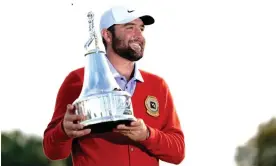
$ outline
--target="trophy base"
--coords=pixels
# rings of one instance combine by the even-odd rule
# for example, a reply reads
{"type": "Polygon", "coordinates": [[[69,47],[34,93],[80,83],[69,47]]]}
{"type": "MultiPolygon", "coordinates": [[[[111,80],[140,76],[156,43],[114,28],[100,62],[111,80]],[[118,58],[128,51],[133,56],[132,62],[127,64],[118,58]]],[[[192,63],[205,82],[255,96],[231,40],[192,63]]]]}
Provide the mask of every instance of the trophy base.
{"type": "Polygon", "coordinates": [[[91,129],[91,133],[99,133],[110,132],[118,126],[116,125],[122,124],[126,124],[124,125],[129,126],[131,122],[136,120],[136,118],[132,116],[128,115],[124,115],[122,116],[109,117],[94,119],[92,121],[92,119],[80,122],[82,124],[86,127],[83,128],[87,128],[91,129]]]}
{"type": "Polygon", "coordinates": [[[106,92],[98,94],[94,94],[86,98],[77,100],[74,104],[76,108],[76,115],[83,115],[84,119],[79,123],[85,126],[84,128],[90,128],[92,133],[99,133],[112,131],[117,125],[121,124],[130,125],[131,121],[135,121],[136,119],[134,115],[132,106],[131,97],[128,92],[122,91],[112,91],[110,92],[106,92]]]}
{"type": "Polygon", "coordinates": [[[112,132],[117,126],[121,124],[125,124],[127,126],[131,125],[129,124],[134,120],[120,120],[116,121],[113,121],[105,122],[94,124],[88,125],[83,128],[87,129],[91,129],[91,133],[99,133],[112,132]]]}

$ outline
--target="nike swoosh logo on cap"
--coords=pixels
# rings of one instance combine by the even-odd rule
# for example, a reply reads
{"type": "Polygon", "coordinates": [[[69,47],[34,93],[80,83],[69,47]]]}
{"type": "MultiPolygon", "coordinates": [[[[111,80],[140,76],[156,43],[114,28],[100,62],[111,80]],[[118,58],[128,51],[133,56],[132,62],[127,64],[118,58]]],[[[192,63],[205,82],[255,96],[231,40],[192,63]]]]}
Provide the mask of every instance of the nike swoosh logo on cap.
{"type": "Polygon", "coordinates": [[[130,13],[134,11],[135,10],[128,10],[128,13],[130,13]]]}

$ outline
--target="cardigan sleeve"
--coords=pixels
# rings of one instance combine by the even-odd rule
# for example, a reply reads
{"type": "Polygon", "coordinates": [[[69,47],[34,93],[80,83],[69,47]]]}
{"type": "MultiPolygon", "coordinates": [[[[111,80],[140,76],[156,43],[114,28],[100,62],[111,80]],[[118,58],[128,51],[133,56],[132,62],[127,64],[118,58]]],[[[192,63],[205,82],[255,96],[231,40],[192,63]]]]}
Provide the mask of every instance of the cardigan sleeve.
{"type": "Polygon", "coordinates": [[[50,159],[55,160],[64,159],[70,156],[71,150],[72,138],[69,138],[64,131],[62,125],[63,118],[66,112],[67,103],[68,104],[72,104],[73,101],[78,97],[80,90],[76,83],[79,82],[79,77],[75,74],[72,71],[65,79],[62,84],[58,92],[56,99],[55,107],[53,115],[51,120],[44,132],[43,141],[43,146],[44,154],[50,159]]]}
{"type": "Polygon", "coordinates": [[[164,101],[164,107],[166,114],[166,122],[165,127],[161,130],[147,126],[149,130],[150,134],[148,138],[145,141],[139,142],[143,145],[153,154],[158,158],[163,161],[175,164],[179,164],[180,163],[184,160],[185,154],[185,148],[184,135],[182,130],[181,127],[180,121],[176,111],[172,96],[168,86],[165,81],[163,81],[160,93],[164,93],[164,101]]]}

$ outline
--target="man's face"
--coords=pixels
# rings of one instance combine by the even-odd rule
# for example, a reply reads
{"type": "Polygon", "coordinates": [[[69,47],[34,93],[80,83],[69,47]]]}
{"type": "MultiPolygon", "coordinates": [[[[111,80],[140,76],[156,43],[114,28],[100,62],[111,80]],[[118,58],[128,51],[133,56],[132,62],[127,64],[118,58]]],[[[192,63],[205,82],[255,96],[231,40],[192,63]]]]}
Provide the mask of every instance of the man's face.
{"type": "Polygon", "coordinates": [[[120,56],[131,61],[136,61],[140,60],[143,56],[145,44],[145,40],[142,34],[142,33],[144,29],[144,25],[141,19],[137,19],[133,21],[126,24],[124,24],[116,25],[114,34],[112,37],[112,47],[115,53],[116,53],[120,56]]]}

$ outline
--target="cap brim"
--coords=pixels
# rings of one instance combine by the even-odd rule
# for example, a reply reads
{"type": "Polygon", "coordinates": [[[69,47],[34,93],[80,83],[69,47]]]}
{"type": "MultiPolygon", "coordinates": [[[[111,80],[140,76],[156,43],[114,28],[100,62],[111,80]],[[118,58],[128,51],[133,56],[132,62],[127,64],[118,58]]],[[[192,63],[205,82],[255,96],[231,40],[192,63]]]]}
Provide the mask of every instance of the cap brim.
{"type": "Polygon", "coordinates": [[[154,23],[155,21],[153,17],[149,15],[145,15],[140,17],[139,18],[143,21],[144,25],[150,25],[154,23]]]}

